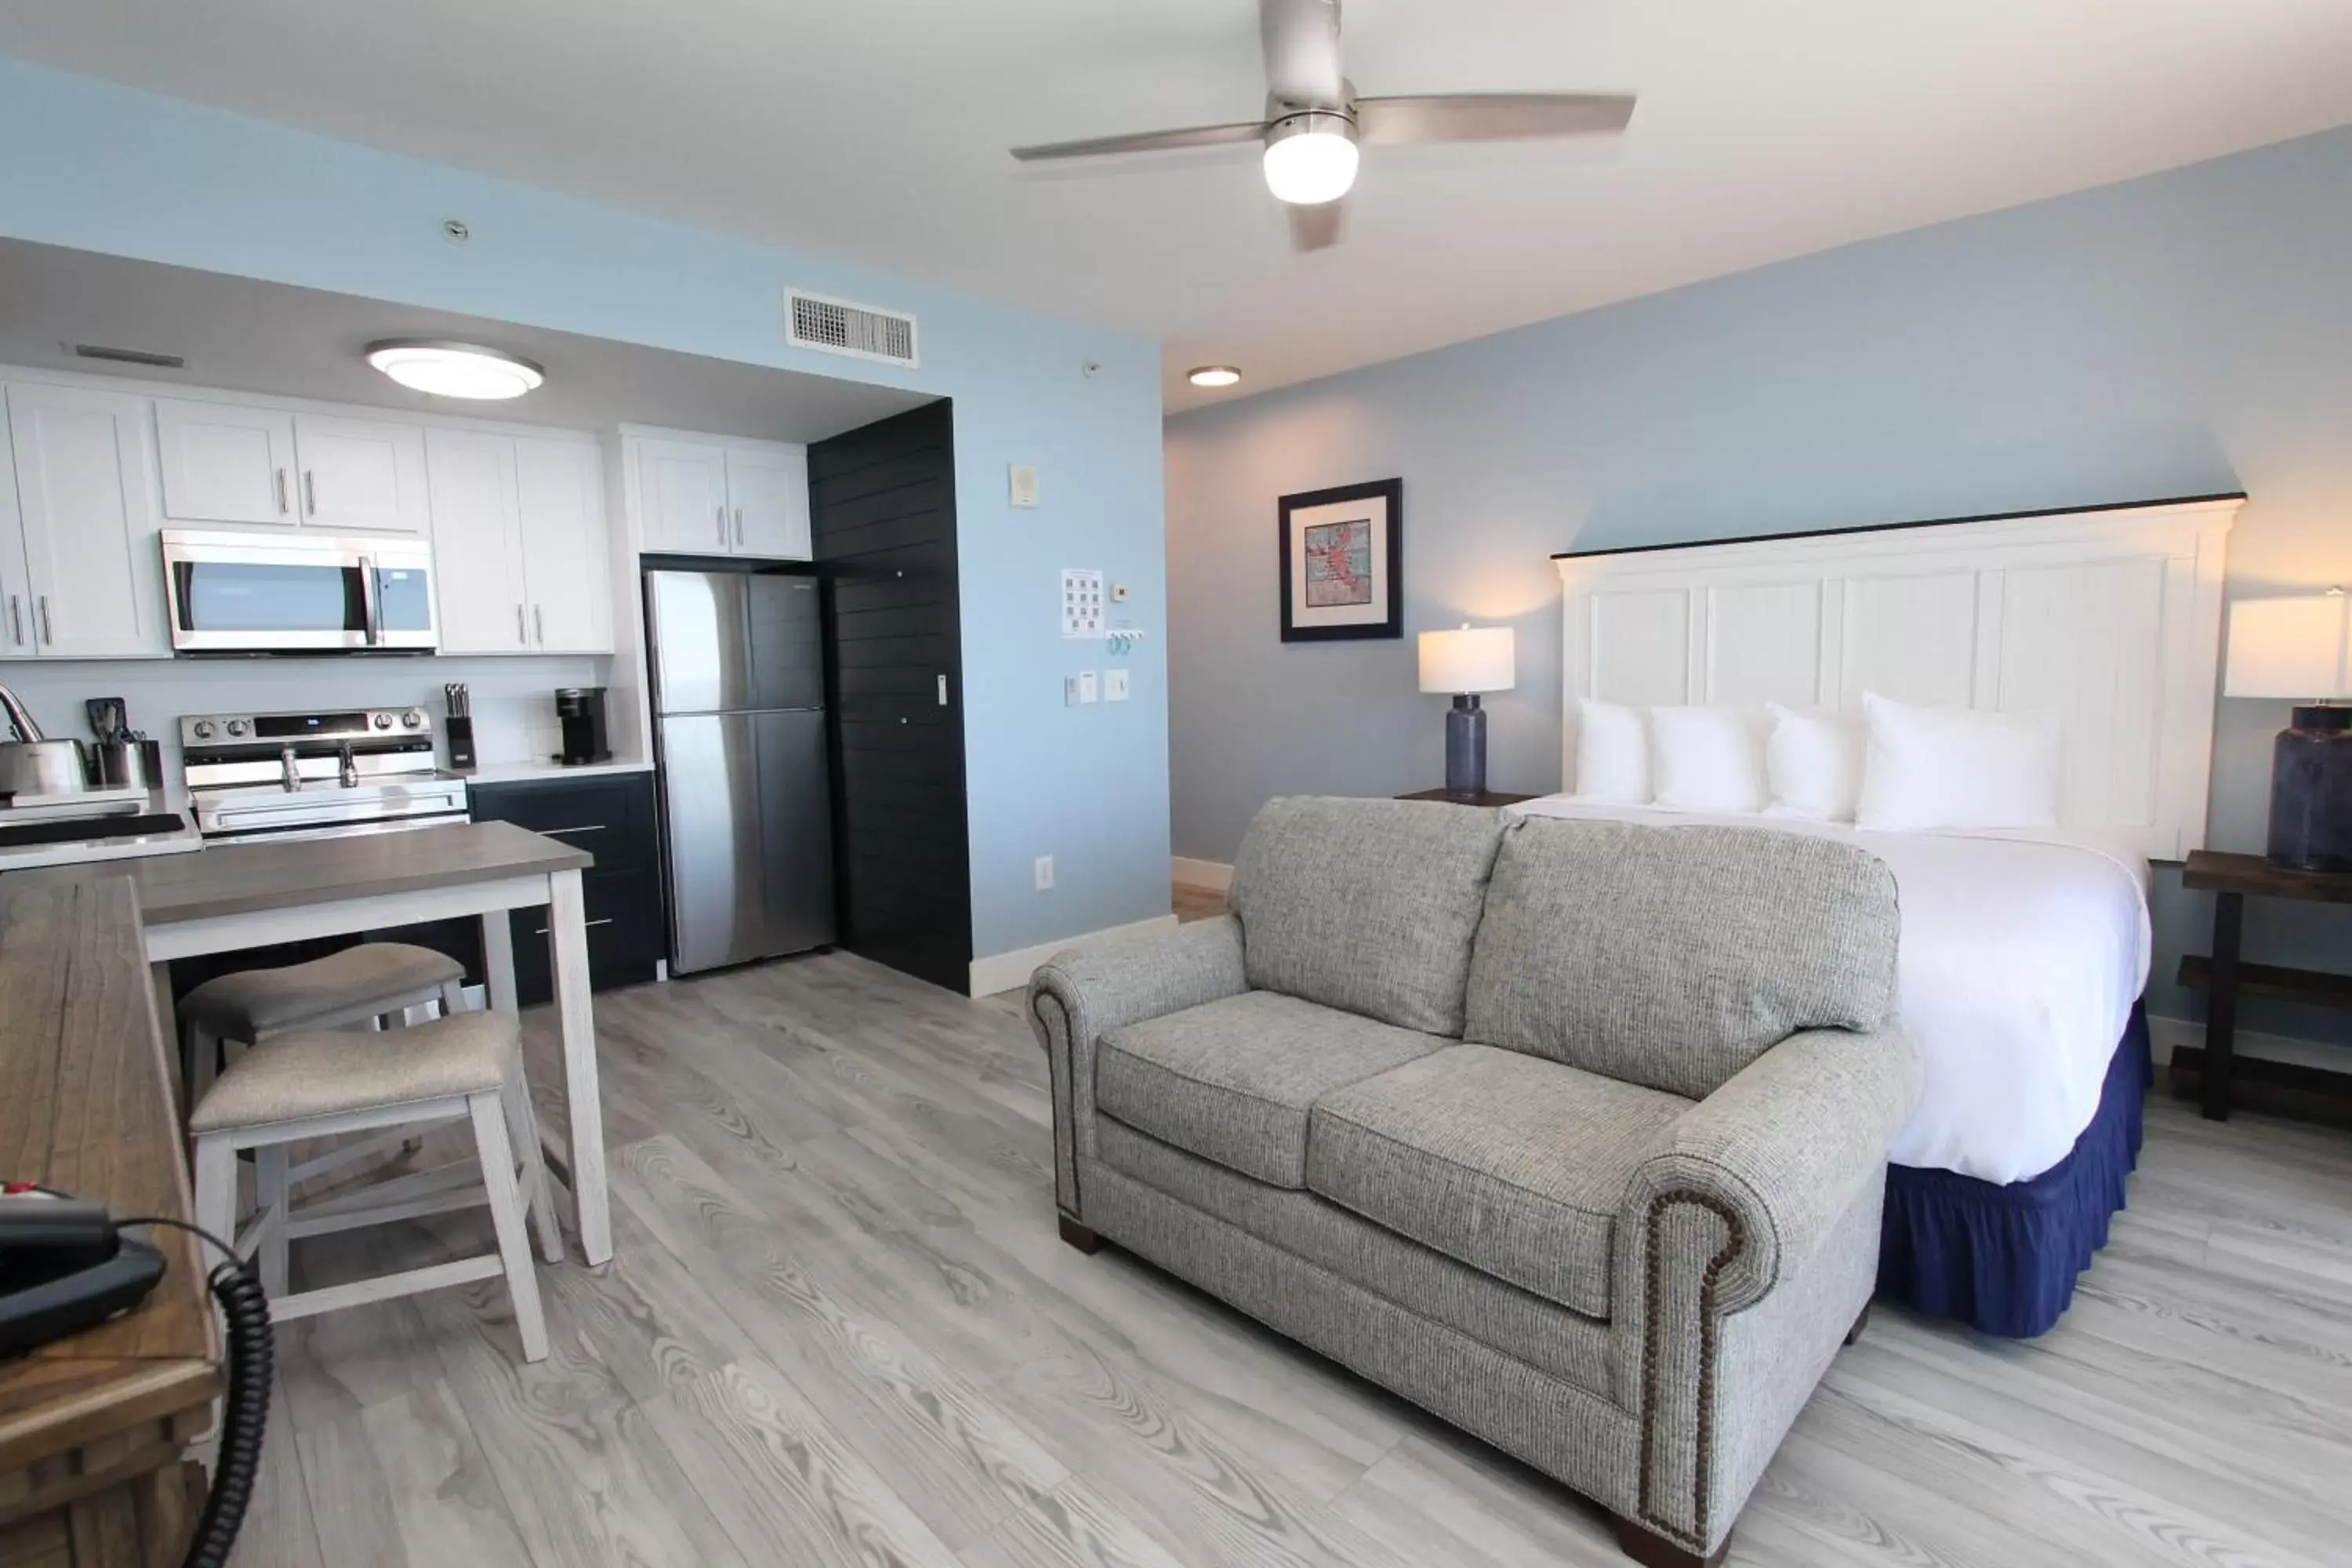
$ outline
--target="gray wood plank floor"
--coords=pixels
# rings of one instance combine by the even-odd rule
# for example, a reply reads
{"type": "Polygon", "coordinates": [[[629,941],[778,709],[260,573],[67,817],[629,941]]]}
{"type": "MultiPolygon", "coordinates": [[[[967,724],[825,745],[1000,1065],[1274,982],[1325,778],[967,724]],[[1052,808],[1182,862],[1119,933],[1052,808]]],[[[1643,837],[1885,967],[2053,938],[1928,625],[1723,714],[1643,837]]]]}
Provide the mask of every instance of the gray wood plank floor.
{"type": "MultiPolygon", "coordinates": [[[[1115,1249],[1085,1258],[1055,1237],[1045,1065],[1012,995],[971,1003],[842,953],[599,996],[619,1256],[604,1269],[542,1268],[553,1355],[525,1368],[498,1280],[286,1326],[267,1472],[236,1561],[244,1565],[908,1565],[912,1568],[1620,1564],[1602,1519],[1551,1483],[1115,1249]]],[[[1994,1342],[1882,1308],[1863,1342],[1841,1356],[1760,1486],[1734,1538],[1733,1563],[1773,1565],[2346,1564],[2352,1552],[2352,1137],[2247,1116],[2216,1126],[2159,1100],[2131,1204],[2060,1329],[2034,1343],[1994,1342]]],[[[487,1219],[466,1215],[300,1244],[298,1286],[484,1249],[487,1219]]],[[[527,1020],[541,1103],[554,1112],[552,1020],[527,1020]]]]}

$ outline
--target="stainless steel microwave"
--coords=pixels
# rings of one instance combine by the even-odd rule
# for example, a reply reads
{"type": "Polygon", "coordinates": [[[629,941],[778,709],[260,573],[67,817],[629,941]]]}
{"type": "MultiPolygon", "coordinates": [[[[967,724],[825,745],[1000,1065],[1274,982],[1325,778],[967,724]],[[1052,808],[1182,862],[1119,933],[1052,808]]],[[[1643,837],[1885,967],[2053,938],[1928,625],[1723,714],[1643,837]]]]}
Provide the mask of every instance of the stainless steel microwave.
{"type": "Polygon", "coordinates": [[[165,530],[161,535],[173,646],[177,652],[199,654],[433,652],[438,640],[430,543],[421,540],[165,530]]]}

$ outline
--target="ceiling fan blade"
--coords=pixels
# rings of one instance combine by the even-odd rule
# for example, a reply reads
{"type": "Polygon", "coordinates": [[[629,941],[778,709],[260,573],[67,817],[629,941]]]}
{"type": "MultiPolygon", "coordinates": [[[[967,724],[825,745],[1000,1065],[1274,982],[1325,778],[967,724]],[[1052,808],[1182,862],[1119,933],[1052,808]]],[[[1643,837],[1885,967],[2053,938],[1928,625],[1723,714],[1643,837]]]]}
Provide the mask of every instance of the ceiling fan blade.
{"type": "Polygon", "coordinates": [[[1341,68],[1339,9],[1337,0],[1260,0],[1261,38],[1268,91],[1272,98],[1291,106],[1339,108],[1346,100],[1341,68]]]}
{"type": "Polygon", "coordinates": [[[1254,121],[1111,136],[1013,148],[1010,156],[1022,163],[1095,158],[1171,152],[1261,142],[1265,128],[1261,122],[1254,121]]]}
{"type": "Polygon", "coordinates": [[[1454,142],[1617,133],[1625,129],[1637,101],[1632,94],[1573,93],[1499,93],[1365,98],[1355,100],[1358,132],[1361,142],[1382,144],[1454,142]]]}
{"type": "Polygon", "coordinates": [[[1339,243],[1344,233],[1344,200],[1334,201],[1310,205],[1294,205],[1287,207],[1292,246],[1295,251],[1305,253],[1328,248],[1339,243]]]}

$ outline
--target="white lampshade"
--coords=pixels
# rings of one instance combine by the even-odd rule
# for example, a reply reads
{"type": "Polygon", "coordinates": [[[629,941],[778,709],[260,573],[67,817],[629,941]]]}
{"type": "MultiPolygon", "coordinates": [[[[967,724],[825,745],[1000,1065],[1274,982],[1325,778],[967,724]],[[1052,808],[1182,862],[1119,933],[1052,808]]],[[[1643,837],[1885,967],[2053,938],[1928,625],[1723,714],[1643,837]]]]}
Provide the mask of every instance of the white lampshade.
{"type": "Polygon", "coordinates": [[[2347,681],[2347,608],[2352,608],[2352,597],[2336,591],[2326,595],[2236,601],[2231,608],[2223,694],[2232,697],[2289,699],[2306,702],[2341,698],[2352,691],[2352,681],[2347,681]]]}
{"type": "Polygon", "coordinates": [[[1433,693],[1466,694],[1511,689],[1515,684],[1515,637],[1509,627],[1474,628],[1465,624],[1459,629],[1420,633],[1418,641],[1420,690],[1433,693]]]}

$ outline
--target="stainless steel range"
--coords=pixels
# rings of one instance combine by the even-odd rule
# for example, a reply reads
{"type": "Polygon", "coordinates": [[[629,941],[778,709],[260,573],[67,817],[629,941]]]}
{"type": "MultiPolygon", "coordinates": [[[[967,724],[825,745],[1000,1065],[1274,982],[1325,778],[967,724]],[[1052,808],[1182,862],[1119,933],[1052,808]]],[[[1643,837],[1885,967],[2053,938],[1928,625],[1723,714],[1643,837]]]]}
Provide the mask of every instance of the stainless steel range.
{"type": "Polygon", "coordinates": [[[207,843],[281,842],[295,838],[396,831],[468,822],[467,782],[438,768],[432,719],[420,709],[309,713],[186,715],[179,721],[184,774],[200,833],[207,843]]]}

